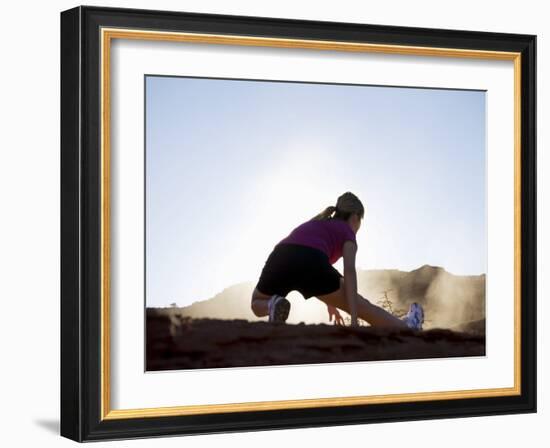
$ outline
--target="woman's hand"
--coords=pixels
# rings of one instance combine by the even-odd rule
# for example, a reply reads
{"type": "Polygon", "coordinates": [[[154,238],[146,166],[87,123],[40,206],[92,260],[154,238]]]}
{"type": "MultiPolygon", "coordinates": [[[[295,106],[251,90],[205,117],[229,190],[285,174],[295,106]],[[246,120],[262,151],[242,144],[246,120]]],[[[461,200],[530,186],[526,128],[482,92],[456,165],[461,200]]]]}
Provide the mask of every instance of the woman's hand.
{"type": "Polygon", "coordinates": [[[337,308],[331,305],[327,305],[327,308],[329,316],[329,322],[332,322],[334,316],[334,325],[345,325],[344,319],[342,317],[337,308]]]}

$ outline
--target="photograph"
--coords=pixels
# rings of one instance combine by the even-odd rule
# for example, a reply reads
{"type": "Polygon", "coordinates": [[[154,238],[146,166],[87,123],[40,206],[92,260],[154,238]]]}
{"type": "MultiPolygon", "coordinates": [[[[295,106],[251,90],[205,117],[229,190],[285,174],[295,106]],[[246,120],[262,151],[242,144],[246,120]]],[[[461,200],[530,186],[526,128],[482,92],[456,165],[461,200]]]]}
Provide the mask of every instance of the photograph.
{"type": "Polygon", "coordinates": [[[511,26],[482,27],[470,20],[471,28],[454,26],[445,15],[425,29],[407,17],[379,20],[334,15],[293,17],[81,6],[60,13],[60,323],[60,435],[78,442],[336,426],[537,413],[537,271],[536,54],[538,30],[511,26]]]}
{"type": "Polygon", "coordinates": [[[145,371],[151,371],[364,362],[485,356],[487,248],[487,110],[485,90],[248,79],[158,75],[144,75],[144,241],[145,371]]]}
{"type": "Polygon", "coordinates": [[[31,1],[3,3],[2,138],[2,233],[4,318],[0,327],[3,342],[2,447],[64,448],[92,442],[91,448],[177,448],[340,447],[346,444],[391,448],[543,447],[549,438],[550,387],[542,387],[550,339],[544,306],[550,297],[550,231],[550,184],[550,88],[540,89],[550,70],[550,21],[545,2],[465,1],[451,5],[433,0],[384,2],[288,0],[93,1],[88,3],[31,1]],[[13,305],[32,302],[32,313],[13,305]]]}

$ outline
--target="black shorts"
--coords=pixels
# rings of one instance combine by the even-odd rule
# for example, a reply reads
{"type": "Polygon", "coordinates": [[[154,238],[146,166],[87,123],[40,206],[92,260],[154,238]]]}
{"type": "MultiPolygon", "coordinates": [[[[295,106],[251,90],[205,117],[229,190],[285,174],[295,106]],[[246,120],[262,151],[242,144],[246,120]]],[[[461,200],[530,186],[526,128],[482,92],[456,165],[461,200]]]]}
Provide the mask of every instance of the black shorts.
{"type": "Polygon", "coordinates": [[[324,295],[338,290],[340,286],[340,278],[344,277],[330,264],[328,256],[322,251],[318,249],[302,245],[286,243],[281,243],[276,245],[266,261],[256,287],[260,292],[271,295],[275,294],[286,296],[290,291],[297,290],[307,299],[313,296],[324,295]]]}

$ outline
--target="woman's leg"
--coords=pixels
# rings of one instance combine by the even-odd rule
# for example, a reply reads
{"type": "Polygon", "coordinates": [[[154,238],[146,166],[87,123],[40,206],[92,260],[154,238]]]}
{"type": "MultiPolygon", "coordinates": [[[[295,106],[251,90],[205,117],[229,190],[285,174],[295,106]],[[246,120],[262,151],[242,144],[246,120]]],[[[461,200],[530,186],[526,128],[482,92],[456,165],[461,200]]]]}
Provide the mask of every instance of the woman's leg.
{"type": "Polygon", "coordinates": [[[251,302],[251,308],[253,312],[257,317],[261,317],[266,316],[269,314],[268,302],[271,297],[270,295],[265,294],[261,292],[256,288],[255,288],[252,295],[251,302]]]}
{"type": "MultiPolygon", "coordinates": [[[[358,317],[368,322],[374,327],[384,327],[402,329],[408,328],[406,323],[380,307],[373,304],[359,294],[357,294],[357,311],[358,317]]],[[[316,297],[326,304],[334,306],[349,313],[349,306],[345,294],[344,283],[344,279],[340,278],[340,287],[336,292],[321,296],[316,297]]]]}

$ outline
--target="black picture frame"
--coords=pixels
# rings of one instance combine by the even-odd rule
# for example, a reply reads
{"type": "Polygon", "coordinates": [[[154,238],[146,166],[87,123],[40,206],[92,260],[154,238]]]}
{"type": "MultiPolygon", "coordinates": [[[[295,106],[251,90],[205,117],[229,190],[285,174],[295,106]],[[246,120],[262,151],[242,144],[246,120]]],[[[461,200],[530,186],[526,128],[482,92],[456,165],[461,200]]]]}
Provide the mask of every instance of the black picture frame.
{"type": "Polygon", "coordinates": [[[485,32],[419,28],[253,17],[81,6],[61,13],[61,331],[61,435],[79,442],[98,440],[323,426],[536,412],[537,377],[536,372],[536,266],[536,36],[485,32]],[[108,419],[102,418],[101,329],[101,231],[101,96],[100,31],[102,27],[325,41],[353,42],[450,49],[480,50],[521,53],[521,142],[521,218],[520,259],[521,291],[521,394],[506,396],[360,405],[348,405],[238,412],[108,419]]]}

